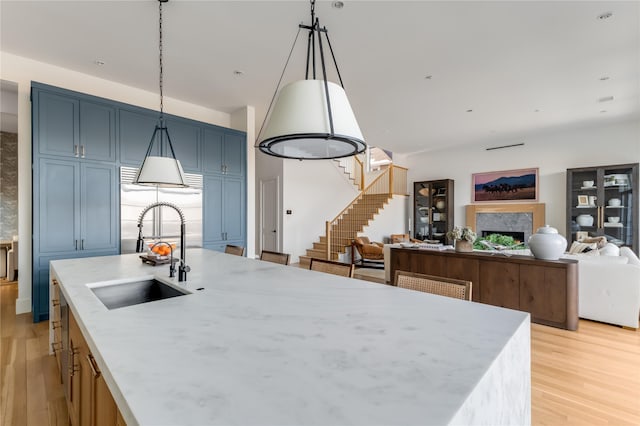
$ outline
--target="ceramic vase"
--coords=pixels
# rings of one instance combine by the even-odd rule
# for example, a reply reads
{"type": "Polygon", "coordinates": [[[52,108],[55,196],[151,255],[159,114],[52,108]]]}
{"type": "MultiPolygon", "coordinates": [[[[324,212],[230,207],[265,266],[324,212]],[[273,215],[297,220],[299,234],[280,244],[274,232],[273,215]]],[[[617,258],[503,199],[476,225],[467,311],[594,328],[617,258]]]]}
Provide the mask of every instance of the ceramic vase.
{"type": "Polygon", "coordinates": [[[473,250],[473,243],[470,242],[466,240],[460,240],[460,239],[455,241],[455,251],[458,252],[472,252],[473,250]]]}
{"type": "Polygon", "coordinates": [[[537,232],[529,237],[528,243],[529,248],[536,259],[547,260],[558,260],[559,258],[565,251],[567,246],[567,240],[563,236],[559,234],[558,230],[546,224],[545,226],[538,228],[537,232]]]}

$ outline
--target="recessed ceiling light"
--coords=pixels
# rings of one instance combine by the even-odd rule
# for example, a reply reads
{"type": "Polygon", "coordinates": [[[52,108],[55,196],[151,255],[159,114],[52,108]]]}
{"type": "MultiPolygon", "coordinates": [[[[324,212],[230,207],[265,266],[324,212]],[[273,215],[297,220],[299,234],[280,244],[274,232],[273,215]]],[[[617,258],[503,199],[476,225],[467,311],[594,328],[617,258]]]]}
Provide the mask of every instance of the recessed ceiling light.
{"type": "Polygon", "coordinates": [[[600,110],[600,113],[605,113],[608,111],[606,110],[600,110]]]}
{"type": "Polygon", "coordinates": [[[96,60],[95,59],[94,64],[98,66],[102,66],[105,65],[105,62],[101,60],[96,60]]]}
{"type": "Polygon", "coordinates": [[[608,11],[598,15],[597,18],[600,20],[605,20],[610,18],[613,16],[613,12],[608,11]]]}
{"type": "Polygon", "coordinates": [[[535,110],[533,111],[537,113],[541,111],[539,109],[535,109],[535,110]]]}
{"type": "Polygon", "coordinates": [[[465,110],[467,111],[465,112],[469,113],[473,111],[472,109],[465,110]]]}
{"type": "Polygon", "coordinates": [[[426,74],[425,79],[430,80],[432,79],[432,75],[427,75],[426,74]]]}
{"type": "Polygon", "coordinates": [[[244,75],[244,72],[240,70],[234,70],[233,73],[235,76],[240,76],[244,75]]]}
{"type": "Polygon", "coordinates": [[[606,96],[598,99],[599,104],[600,103],[612,101],[615,98],[612,96],[606,96]]]}
{"type": "Polygon", "coordinates": [[[601,81],[605,81],[610,79],[610,77],[608,76],[603,76],[598,79],[601,81]]]}
{"type": "Polygon", "coordinates": [[[335,1],[332,3],[332,7],[338,9],[340,9],[344,7],[344,3],[341,1],[335,1]]]}

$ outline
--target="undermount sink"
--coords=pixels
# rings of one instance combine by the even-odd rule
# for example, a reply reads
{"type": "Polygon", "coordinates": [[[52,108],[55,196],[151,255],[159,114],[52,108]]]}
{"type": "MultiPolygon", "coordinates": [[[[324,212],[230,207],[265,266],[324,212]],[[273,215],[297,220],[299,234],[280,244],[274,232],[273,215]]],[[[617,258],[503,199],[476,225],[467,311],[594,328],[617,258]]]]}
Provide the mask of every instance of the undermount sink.
{"type": "Polygon", "coordinates": [[[172,286],[162,282],[154,278],[148,278],[134,281],[107,283],[101,283],[89,284],[90,288],[100,301],[110,310],[133,305],[151,302],[184,295],[191,294],[185,290],[180,290],[172,286]]]}

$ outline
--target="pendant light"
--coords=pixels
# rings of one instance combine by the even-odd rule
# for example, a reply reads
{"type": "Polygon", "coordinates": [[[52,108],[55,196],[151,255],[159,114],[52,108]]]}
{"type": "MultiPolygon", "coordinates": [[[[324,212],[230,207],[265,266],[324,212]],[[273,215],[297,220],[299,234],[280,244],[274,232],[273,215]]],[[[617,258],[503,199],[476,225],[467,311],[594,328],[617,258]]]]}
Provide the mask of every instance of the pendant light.
{"type": "Polygon", "coordinates": [[[302,160],[331,159],[351,156],[364,152],[367,147],[347,97],[326,27],[320,27],[319,20],[315,15],[315,0],[311,0],[311,25],[299,25],[298,36],[301,29],[308,30],[308,35],[305,79],[291,83],[282,88],[271,112],[271,107],[278,91],[279,82],[258,138],[260,151],[272,156],[302,160]],[[322,37],[324,35],[335,66],[340,85],[328,81],[322,37]],[[319,54],[321,74],[321,79],[316,79],[316,50],[319,54]]]}
{"type": "Polygon", "coordinates": [[[159,4],[159,72],[160,112],[159,121],[154,130],[144,159],[133,181],[134,184],[162,187],[188,187],[182,167],[179,161],[176,159],[174,151],[164,118],[163,107],[163,46],[162,17],[162,4],[169,0],[158,0],[159,4]],[[159,142],[159,156],[152,154],[155,142],[159,142]],[[165,157],[165,151],[168,151],[165,157]]]}

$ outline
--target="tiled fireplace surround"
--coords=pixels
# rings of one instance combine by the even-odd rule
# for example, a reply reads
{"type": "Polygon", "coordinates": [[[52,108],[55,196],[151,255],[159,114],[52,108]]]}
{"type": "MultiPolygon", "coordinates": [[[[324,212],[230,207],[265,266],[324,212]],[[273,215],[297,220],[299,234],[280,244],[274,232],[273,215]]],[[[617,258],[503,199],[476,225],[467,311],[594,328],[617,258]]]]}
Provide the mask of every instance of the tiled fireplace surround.
{"type": "Polygon", "coordinates": [[[529,236],[533,233],[540,227],[544,225],[545,219],[545,205],[542,203],[525,203],[493,204],[476,204],[468,205],[466,209],[466,222],[478,235],[482,235],[482,231],[511,232],[520,232],[524,233],[524,242],[528,241],[529,236]]]}

